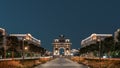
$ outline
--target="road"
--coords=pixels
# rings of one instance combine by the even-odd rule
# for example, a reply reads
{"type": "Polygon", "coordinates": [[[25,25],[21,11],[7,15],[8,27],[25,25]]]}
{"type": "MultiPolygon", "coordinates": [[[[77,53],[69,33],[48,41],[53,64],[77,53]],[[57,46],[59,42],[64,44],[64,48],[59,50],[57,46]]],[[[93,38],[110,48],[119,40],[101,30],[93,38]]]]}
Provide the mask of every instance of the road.
{"type": "Polygon", "coordinates": [[[68,59],[64,58],[59,58],[55,59],[44,64],[39,65],[34,68],[90,68],[81,64],[79,64],[68,59]]]}

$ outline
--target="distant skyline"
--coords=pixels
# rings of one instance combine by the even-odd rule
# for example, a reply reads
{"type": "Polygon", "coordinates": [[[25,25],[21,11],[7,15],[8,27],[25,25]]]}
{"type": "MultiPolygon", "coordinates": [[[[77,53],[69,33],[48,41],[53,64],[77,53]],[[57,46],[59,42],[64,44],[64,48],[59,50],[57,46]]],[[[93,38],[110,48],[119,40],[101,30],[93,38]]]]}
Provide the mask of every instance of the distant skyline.
{"type": "Polygon", "coordinates": [[[82,0],[84,1],[78,0],[3,0],[1,1],[0,2],[0,26],[1,28],[5,28],[9,34],[14,33],[14,34],[21,33],[21,34],[28,33],[32,34],[34,37],[41,40],[42,44],[41,46],[51,51],[52,51],[52,43],[55,38],[59,38],[57,37],[62,34],[66,36],[65,37],[70,39],[72,43],[72,48],[76,48],[76,49],[80,48],[80,44],[82,39],[84,39],[89,36],[93,33],[108,34],[114,34],[115,31],[119,28],[120,28],[120,1],[118,0],[112,1],[114,0],[99,0],[101,1],[93,0],[82,0]]]}

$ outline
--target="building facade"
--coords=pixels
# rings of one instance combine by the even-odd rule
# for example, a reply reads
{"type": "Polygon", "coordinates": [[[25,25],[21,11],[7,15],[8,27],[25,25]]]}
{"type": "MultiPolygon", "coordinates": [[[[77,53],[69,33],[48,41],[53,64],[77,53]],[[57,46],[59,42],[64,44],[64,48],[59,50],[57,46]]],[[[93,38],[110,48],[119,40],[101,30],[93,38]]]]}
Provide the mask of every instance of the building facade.
{"type": "Polygon", "coordinates": [[[27,33],[28,34],[11,34],[8,36],[15,36],[20,40],[27,40],[28,42],[36,45],[39,46],[41,45],[41,41],[33,37],[31,34],[27,33]]]}
{"type": "Polygon", "coordinates": [[[5,43],[6,39],[6,33],[5,29],[1,28],[0,29],[0,48],[1,48],[6,45],[6,41],[5,43]]]}
{"type": "Polygon", "coordinates": [[[119,41],[118,38],[120,32],[120,28],[119,30],[118,28],[116,32],[115,30],[114,37],[115,42],[118,42],[119,41]]]}
{"type": "Polygon", "coordinates": [[[94,33],[92,34],[88,37],[81,41],[81,47],[90,46],[88,45],[97,43],[97,41],[100,41],[101,39],[101,41],[108,37],[111,37],[113,35],[111,34],[96,34],[94,33]]]}
{"type": "Polygon", "coordinates": [[[7,51],[6,43],[6,39],[7,33],[5,29],[1,28],[0,29],[0,58],[4,58],[5,60],[6,56],[6,49],[7,51]]]}
{"type": "Polygon", "coordinates": [[[79,56],[79,50],[75,49],[72,49],[71,52],[71,56],[79,56]]]}

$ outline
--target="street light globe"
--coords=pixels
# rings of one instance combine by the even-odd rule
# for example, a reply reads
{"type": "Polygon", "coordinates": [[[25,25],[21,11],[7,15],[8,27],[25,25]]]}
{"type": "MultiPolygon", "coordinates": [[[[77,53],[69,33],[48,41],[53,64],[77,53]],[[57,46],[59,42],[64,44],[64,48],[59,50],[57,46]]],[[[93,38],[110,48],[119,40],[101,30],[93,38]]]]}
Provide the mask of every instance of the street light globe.
{"type": "Polygon", "coordinates": [[[25,47],[25,50],[28,50],[28,47],[25,47]]]}

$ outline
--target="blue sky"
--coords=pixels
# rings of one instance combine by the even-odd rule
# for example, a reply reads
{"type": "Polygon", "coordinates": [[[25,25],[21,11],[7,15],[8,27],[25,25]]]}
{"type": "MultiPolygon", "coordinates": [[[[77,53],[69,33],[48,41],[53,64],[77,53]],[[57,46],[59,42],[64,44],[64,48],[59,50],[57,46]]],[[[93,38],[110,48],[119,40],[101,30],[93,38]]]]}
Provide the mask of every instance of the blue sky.
{"type": "Polygon", "coordinates": [[[81,40],[87,37],[93,33],[111,33],[113,34],[120,26],[120,1],[118,0],[1,0],[0,3],[0,26],[1,28],[5,28],[9,34],[12,33],[30,33],[35,37],[41,40],[42,42],[42,47],[44,47],[47,49],[52,51],[52,45],[53,39],[58,38],[58,37],[60,34],[64,34],[66,37],[71,39],[72,44],[72,48],[80,48],[80,44],[81,40]]]}

